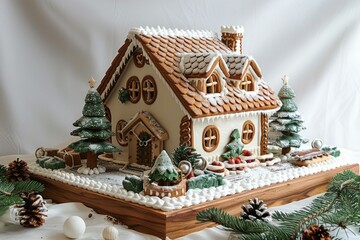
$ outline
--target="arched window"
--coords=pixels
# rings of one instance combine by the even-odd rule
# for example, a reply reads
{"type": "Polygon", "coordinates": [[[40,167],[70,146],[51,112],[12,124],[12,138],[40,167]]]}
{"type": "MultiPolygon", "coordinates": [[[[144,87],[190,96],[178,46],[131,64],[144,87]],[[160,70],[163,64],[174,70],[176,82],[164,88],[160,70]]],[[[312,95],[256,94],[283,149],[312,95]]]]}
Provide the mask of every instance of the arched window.
{"type": "Polygon", "coordinates": [[[253,123],[249,120],[248,120],[243,124],[242,133],[242,141],[244,144],[248,144],[249,143],[253,140],[255,132],[255,127],[253,123]]]}
{"type": "Polygon", "coordinates": [[[247,73],[243,79],[240,84],[240,89],[243,90],[248,91],[252,91],[256,90],[254,88],[254,80],[251,74],[249,73],[247,73]]]}
{"type": "Polygon", "coordinates": [[[144,102],[149,105],[155,102],[157,96],[157,92],[156,83],[153,77],[148,75],[149,76],[145,76],[142,81],[142,94],[144,102]]]}
{"type": "Polygon", "coordinates": [[[220,93],[221,91],[221,86],[220,79],[219,75],[215,72],[206,80],[206,94],[216,93],[220,93]]]}
{"type": "Polygon", "coordinates": [[[130,102],[135,103],[136,103],[140,100],[141,96],[140,82],[138,78],[134,76],[133,76],[128,79],[126,86],[129,93],[129,98],[130,102]]]}
{"type": "Polygon", "coordinates": [[[127,146],[128,144],[128,139],[126,135],[125,137],[122,133],[122,129],[126,126],[127,122],[124,120],[120,120],[117,122],[116,129],[116,139],[118,143],[122,146],[127,146]]]}
{"type": "Polygon", "coordinates": [[[219,131],[217,127],[212,125],[213,126],[208,126],[204,129],[202,137],[203,147],[203,148],[206,152],[210,152],[214,151],[217,147],[219,143],[220,139],[220,136],[219,131]]]}

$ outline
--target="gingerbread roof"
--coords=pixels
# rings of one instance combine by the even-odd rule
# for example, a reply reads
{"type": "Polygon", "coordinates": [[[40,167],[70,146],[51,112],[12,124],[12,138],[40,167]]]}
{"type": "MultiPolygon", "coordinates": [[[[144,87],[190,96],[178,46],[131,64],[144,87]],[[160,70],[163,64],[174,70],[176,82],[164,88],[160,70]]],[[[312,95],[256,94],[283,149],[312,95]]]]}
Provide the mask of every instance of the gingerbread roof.
{"type": "Polygon", "coordinates": [[[118,54],[115,58],[98,88],[98,89],[104,100],[108,97],[113,87],[116,83],[132,53],[138,47],[142,49],[144,56],[148,58],[150,63],[157,71],[173,92],[187,113],[193,118],[197,118],[213,116],[218,116],[226,114],[235,114],[253,111],[264,111],[268,110],[272,111],[278,108],[281,104],[275,95],[273,91],[264,80],[260,79],[257,91],[247,93],[240,90],[233,86],[230,81],[226,81],[226,94],[222,94],[211,97],[207,97],[197,91],[186,79],[200,74],[206,77],[211,71],[214,61],[218,61],[219,64],[226,76],[232,79],[240,79],[246,68],[252,66],[256,74],[261,78],[261,72],[257,64],[252,58],[232,52],[225,44],[220,41],[214,33],[203,31],[189,31],[165,29],[161,28],[156,29],[152,28],[138,28],[130,30],[124,45],[119,50],[118,54]],[[199,60],[204,58],[204,64],[199,60]],[[181,71],[181,63],[184,63],[182,69],[181,71]],[[191,62],[191,66],[186,64],[191,62]]]}

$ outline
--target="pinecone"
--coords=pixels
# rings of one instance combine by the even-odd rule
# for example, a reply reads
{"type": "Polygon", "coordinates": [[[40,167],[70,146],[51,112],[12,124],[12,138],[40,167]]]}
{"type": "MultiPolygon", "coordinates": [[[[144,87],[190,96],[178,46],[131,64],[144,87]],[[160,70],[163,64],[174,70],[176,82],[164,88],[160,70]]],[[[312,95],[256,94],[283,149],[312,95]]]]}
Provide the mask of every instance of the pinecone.
{"type": "Polygon", "coordinates": [[[41,212],[47,211],[45,204],[41,195],[31,192],[29,193],[21,193],[20,196],[24,201],[24,203],[22,204],[17,205],[17,208],[21,208],[20,209],[18,213],[18,218],[20,222],[21,225],[25,227],[38,227],[42,225],[45,221],[44,217],[48,216],[44,214],[41,212]]]}
{"type": "Polygon", "coordinates": [[[327,229],[322,225],[319,227],[318,225],[314,224],[313,225],[309,225],[311,226],[307,229],[304,229],[302,232],[302,240],[331,240],[332,238],[330,234],[329,235],[329,230],[327,229]]]}
{"type": "Polygon", "coordinates": [[[244,210],[243,211],[241,214],[241,218],[249,220],[256,220],[269,221],[270,215],[271,214],[267,211],[267,207],[266,204],[263,203],[263,200],[260,200],[257,198],[253,199],[249,199],[249,203],[247,206],[243,205],[240,207],[244,210]]]}
{"type": "Polygon", "coordinates": [[[26,162],[17,158],[17,160],[15,160],[7,165],[9,166],[6,173],[7,177],[7,180],[10,182],[21,181],[26,181],[30,180],[30,176],[27,164],[26,162]]]}

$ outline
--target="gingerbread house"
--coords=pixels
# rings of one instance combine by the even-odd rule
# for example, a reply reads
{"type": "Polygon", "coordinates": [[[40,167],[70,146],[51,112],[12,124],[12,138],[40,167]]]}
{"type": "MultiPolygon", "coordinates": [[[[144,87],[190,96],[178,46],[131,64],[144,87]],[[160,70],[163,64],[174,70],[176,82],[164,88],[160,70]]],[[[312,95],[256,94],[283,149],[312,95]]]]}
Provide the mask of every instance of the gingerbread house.
{"type": "Polygon", "coordinates": [[[183,143],[196,148],[198,153],[209,160],[219,159],[224,152],[231,133],[235,129],[239,129],[242,135],[242,142],[245,148],[252,151],[258,155],[265,154],[268,141],[268,116],[278,109],[281,104],[268,84],[263,80],[261,71],[257,63],[252,57],[242,54],[242,47],[243,27],[228,27],[222,26],[221,40],[217,38],[217,34],[209,31],[189,31],[158,28],[134,28],[130,30],[124,44],[119,51],[98,88],[106,107],[107,115],[112,124],[112,129],[116,134],[112,142],[122,147],[123,151],[122,156],[132,162],[148,165],[164,149],[170,153],[178,146],[183,143]],[[125,91],[128,96],[128,101],[123,104],[118,97],[125,91]]]}

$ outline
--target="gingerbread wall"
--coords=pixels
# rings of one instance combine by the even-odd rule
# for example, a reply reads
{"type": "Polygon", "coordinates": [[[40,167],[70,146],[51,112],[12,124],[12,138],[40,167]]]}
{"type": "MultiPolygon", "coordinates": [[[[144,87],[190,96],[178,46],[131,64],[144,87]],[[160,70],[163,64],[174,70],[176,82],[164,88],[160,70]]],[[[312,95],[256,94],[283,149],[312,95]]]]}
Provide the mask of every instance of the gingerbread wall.
{"type": "MultiPolygon", "coordinates": [[[[111,121],[112,123],[112,131],[116,132],[116,124],[121,118],[128,122],[137,112],[144,110],[150,112],[152,115],[169,134],[169,139],[165,141],[165,150],[170,154],[179,144],[179,130],[180,122],[184,114],[179,105],[176,101],[174,96],[171,93],[166,83],[158,75],[150,64],[146,64],[141,68],[135,66],[132,56],[125,69],[116,85],[113,89],[110,96],[106,100],[105,105],[109,107],[112,117],[111,121]],[[143,95],[137,103],[130,103],[132,102],[121,103],[118,99],[118,94],[121,87],[126,88],[127,81],[130,77],[135,76],[141,81],[146,75],[151,75],[155,80],[157,88],[157,96],[155,102],[149,105],[144,102],[143,95]]],[[[115,135],[112,139],[113,144],[120,147],[124,151],[121,155],[121,160],[128,160],[128,146],[120,146],[117,141],[115,135]]]]}
{"type": "Polygon", "coordinates": [[[208,120],[202,121],[197,120],[193,121],[193,132],[194,146],[197,150],[197,152],[201,154],[210,161],[217,160],[225,151],[225,146],[229,143],[230,139],[230,135],[233,130],[237,128],[242,134],[242,128],[245,121],[250,120],[254,124],[255,128],[254,136],[251,142],[244,145],[244,149],[249,150],[257,154],[260,153],[261,128],[261,123],[260,114],[252,114],[244,113],[243,116],[239,116],[227,118],[219,118],[207,121],[208,120]],[[219,130],[220,140],[218,146],[214,151],[210,152],[206,152],[203,148],[202,142],[202,138],[203,132],[206,127],[211,125],[216,126],[219,130]]]}

